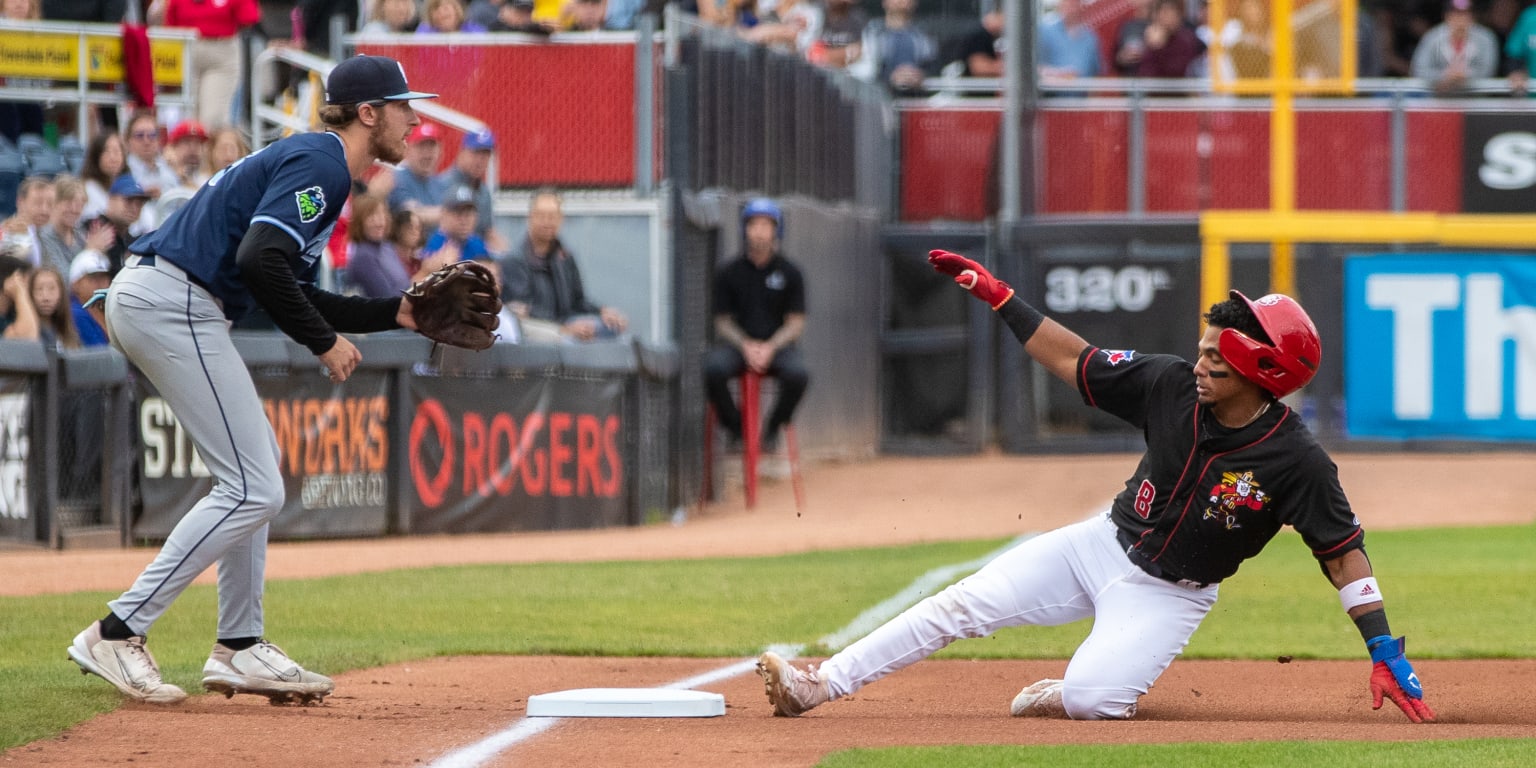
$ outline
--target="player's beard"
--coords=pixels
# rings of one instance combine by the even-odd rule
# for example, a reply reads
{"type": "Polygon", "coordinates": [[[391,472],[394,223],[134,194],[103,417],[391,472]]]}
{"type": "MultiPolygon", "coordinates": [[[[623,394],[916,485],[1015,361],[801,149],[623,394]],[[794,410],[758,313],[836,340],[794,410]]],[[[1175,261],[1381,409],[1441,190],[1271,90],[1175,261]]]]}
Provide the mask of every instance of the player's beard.
{"type": "Polygon", "coordinates": [[[405,155],[405,147],[404,138],[386,131],[387,121],[381,121],[374,124],[370,130],[369,139],[370,153],[379,160],[393,165],[402,161],[405,155]]]}

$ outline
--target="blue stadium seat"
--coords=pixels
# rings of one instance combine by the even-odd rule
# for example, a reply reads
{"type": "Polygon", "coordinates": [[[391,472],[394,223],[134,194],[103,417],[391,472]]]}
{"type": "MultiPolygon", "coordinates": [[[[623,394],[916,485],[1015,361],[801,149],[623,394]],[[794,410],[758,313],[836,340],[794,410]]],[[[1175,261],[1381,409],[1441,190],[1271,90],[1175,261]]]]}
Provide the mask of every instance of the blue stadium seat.
{"type": "Polygon", "coordinates": [[[62,174],[67,174],[69,170],[63,156],[58,151],[46,146],[42,149],[26,154],[25,158],[28,174],[53,177],[62,174]]]}
{"type": "Polygon", "coordinates": [[[58,152],[63,157],[69,173],[78,174],[83,164],[85,156],[85,148],[74,134],[67,134],[59,137],[58,152]]]}
{"type": "Polygon", "coordinates": [[[19,135],[16,142],[16,148],[20,151],[22,155],[29,155],[36,150],[46,149],[48,146],[42,135],[27,133],[19,135]]]}

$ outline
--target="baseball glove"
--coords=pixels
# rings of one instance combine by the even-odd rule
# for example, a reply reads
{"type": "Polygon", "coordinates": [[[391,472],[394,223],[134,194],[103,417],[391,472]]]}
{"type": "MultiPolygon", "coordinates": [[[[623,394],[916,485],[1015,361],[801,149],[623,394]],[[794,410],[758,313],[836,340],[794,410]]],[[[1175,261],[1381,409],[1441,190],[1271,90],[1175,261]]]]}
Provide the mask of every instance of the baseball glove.
{"type": "Polygon", "coordinates": [[[474,350],[484,350],[494,343],[502,305],[493,276],[486,266],[472,261],[460,261],[438,269],[403,292],[411,303],[411,313],[419,333],[437,342],[474,350]]]}

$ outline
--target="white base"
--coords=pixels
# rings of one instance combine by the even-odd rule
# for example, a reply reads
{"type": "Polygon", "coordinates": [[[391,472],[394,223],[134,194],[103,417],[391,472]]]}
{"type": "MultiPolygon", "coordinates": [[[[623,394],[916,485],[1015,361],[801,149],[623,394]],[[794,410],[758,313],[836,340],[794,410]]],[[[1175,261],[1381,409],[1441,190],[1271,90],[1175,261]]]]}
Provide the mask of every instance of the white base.
{"type": "Polygon", "coordinates": [[[660,688],[590,688],[568,690],[530,696],[526,713],[528,717],[712,717],[725,715],[724,695],[700,691],[660,688]]]}

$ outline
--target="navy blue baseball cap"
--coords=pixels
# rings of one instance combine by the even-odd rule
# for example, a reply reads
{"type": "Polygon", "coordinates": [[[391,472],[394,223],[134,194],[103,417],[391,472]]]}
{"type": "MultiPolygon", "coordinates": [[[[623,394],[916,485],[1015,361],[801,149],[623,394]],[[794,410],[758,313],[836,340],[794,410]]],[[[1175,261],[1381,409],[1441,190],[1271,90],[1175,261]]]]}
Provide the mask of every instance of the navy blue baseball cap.
{"type": "Polygon", "coordinates": [[[148,194],[131,174],[126,173],[117,177],[112,183],[109,189],[109,195],[113,195],[131,198],[150,198],[148,194]]]}
{"type": "Polygon", "coordinates": [[[360,55],[342,61],[333,68],[326,80],[326,103],[332,105],[356,104],[377,101],[396,101],[437,98],[437,94],[412,91],[408,85],[402,65],[391,57],[360,55]]]}

